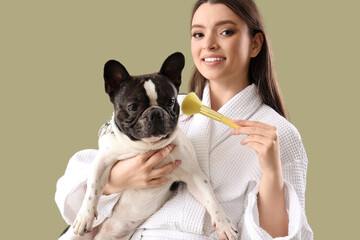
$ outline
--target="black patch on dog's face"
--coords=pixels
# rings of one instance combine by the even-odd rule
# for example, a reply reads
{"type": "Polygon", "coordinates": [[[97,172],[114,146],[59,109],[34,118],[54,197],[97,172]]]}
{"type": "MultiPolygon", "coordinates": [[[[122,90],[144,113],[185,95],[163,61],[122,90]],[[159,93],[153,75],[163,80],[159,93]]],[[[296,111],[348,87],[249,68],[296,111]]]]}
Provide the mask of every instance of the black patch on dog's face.
{"type": "Polygon", "coordinates": [[[109,96],[114,106],[115,122],[118,128],[132,140],[141,140],[155,138],[165,138],[173,132],[177,125],[180,107],[177,101],[177,95],[181,80],[181,72],[184,66],[184,59],[183,55],[179,53],[175,53],[167,58],[163,64],[159,73],[155,74],[150,74],[138,76],[130,76],[126,70],[119,62],[112,60],[106,63],[104,70],[105,85],[105,89],[109,96]],[[151,81],[154,85],[157,97],[155,106],[150,105],[152,104],[144,86],[146,81],[151,81]]]}
{"type": "Polygon", "coordinates": [[[130,81],[122,86],[115,96],[114,100],[115,122],[119,129],[128,136],[131,140],[139,140],[147,138],[164,136],[162,137],[166,137],[173,132],[177,125],[180,107],[177,101],[177,91],[170,81],[167,80],[166,77],[157,75],[146,75],[135,77],[130,81]],[[150,100],[143,85],[144,85],[145,81],[151,81],[155,84],[155,88],[157,93],[157,106],[153,108],[150,104],[150,100]],[[157,115],[161,115],[161,117],[157,117],[157,115]]]}

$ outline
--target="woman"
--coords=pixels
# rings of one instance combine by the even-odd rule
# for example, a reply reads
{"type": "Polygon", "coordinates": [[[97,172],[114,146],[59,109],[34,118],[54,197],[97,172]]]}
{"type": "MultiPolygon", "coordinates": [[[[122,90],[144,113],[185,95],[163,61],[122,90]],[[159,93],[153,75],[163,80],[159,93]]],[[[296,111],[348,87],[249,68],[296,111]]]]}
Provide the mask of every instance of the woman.
{"type": "MultiPolygon", "coordinates": [[[[199,0],[194,6],[191,28],[191,50],[196,68],[190,81],[190,91],[195,91],[201,97],[203,104],[233,119],[243,119],[234,121],[242,127],[232,131],[226,126],[200,115],[195,115],[190,118],[183,116],[180,122],[180,126],[190,139],[196,151],[202,170],[209,176],[216,195],[229,219],[239,232],[239,239],[271,239],[277,237],[288,239],[312,239],[313,235],[305,217],[305,194],[307,159],[300,136],[295,127],[286,120],[285,112],[273,68],[270,46],[258,10],[252,0],[199,0]]],[[[216,233],[211,226],[210,219],[205,210],[187,191],[186,186],[181,185],[175,195],[140,227],[131,239],[217,239],[216,233]]],[[[112,170],[110,178],[99,206],[99,216],[96,224],[102,222],[110,213],[118,198],[118,192],[130,188],[140,188],[161,185],[167,181],[166,175],[176,167],[175,163],[167,165],[155,173],[152,168],[172,150],[170,146],[158,151],[153,151],[118,163],[112,170]]],[[[87,168],[96,154],[96,150],[85,150],[74,155],[70,162],[65,175],[59,180],[56,198],[59,208],[67,222],[72,223],[83,199],[87,168]],[[81,172],[80,176],[71,175],[72,172],[81,172]]],[[[179,96],[180,103],[184,96],[179,96]]]]}

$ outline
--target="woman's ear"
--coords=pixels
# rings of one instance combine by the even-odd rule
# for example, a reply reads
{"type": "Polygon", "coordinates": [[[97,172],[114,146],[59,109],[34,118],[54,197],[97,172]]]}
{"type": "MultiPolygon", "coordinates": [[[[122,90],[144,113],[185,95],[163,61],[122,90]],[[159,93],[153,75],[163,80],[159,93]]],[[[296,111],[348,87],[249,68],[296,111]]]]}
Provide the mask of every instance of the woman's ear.
{"type": "Polygon", "coordinates": [[[263,44],[264,38],[263,34],[260,32],[259,32],[253,37],[252,41],[251,56],[253,58],[257,56],[261,50],[263,44]]]}

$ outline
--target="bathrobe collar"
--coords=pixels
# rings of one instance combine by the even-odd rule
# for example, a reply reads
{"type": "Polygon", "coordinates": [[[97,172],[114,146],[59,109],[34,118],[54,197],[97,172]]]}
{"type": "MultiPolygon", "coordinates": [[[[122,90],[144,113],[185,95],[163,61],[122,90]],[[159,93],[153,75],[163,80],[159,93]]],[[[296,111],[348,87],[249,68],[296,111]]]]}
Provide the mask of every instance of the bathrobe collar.
{"type": "MultiPolygon", "coordinates": [[[[192,117],[190,126],[187,134],[191,141],[195,149],[201,169],[209,176],[209,156],[212,150],[227,138],[231,137],[230,132],[233,128],[213,120],[200,114],[196,114],[192,117]]],[[[218,112],[232,119],[249,119],[261,106],[263,104],[255,84],[251,84],[236,95],[220,108],[218,112]]],[[[202,104],[211,108],[210,93],[209,84],[206,84],[203,93],[202,104]]]]}

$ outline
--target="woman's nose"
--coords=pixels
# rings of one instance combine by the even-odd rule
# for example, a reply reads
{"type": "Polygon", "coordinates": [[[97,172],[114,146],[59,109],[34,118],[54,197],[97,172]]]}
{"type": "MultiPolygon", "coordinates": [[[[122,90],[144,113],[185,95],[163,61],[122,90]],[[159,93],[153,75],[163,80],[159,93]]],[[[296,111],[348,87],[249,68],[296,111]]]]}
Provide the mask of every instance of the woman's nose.
{"type": "Polygon", "coordinates": [[[216,37],[212,34],[210,34],[205,37],[203,45],[203,49],[208,50],[216,50],[218,47],[218,43],[217,45],[216,37]]]}

